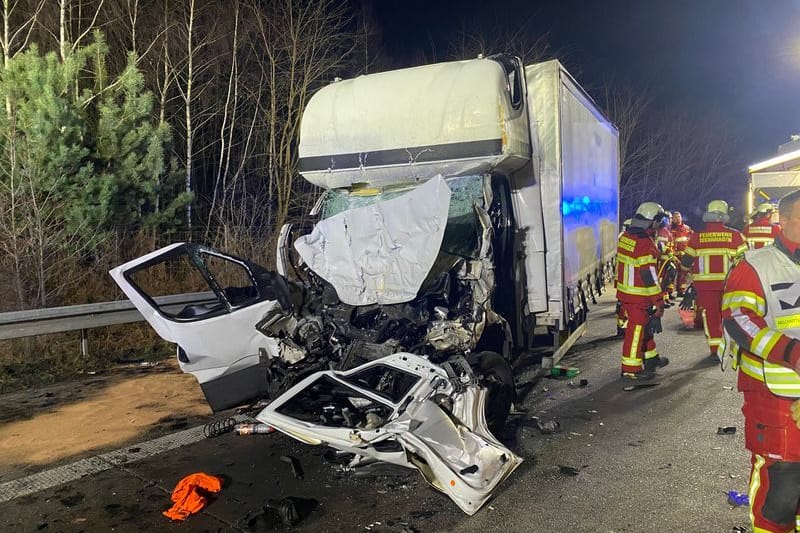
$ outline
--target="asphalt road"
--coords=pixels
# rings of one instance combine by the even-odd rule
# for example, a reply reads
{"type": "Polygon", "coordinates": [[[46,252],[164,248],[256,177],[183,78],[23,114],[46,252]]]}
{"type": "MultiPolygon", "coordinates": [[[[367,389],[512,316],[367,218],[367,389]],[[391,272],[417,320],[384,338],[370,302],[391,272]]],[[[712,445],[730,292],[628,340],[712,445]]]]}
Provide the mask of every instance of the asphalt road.
{"type": "Polygon", "coordinates": [[[580,368],[587,387],[573,389],[566,380],[538,379],[522,404],[523,413],[514,417],[503,440],[526,460],[479,513],[469,518],[413,471],[360,478],[324,458],[325,449],[303,445],[279,434],[248,436],[229,435],[206,440],[0,504],[0,530],[9,532],[268,531],[285,531],[275,511],[259,512],[271,500],[294,497],[304,519],[291,531],[401,533],[436,531],[631,532],[726,532],[748,523],[746,508],[733,508],[726,502],[726,490],[746,491],[750,457],[743,448],[741,397],[734,389],[735,373],[697,364],[708,353],[701,331],[683,331],[675,308],[666,311],[663,333],[656,338],[660,352],[671,359],[653,388],[625,393],[619,377],[620,340],[614,337],[613,300],[608,292],[590,311],[589,331],[563,360],[580,368]],[[170,505],[169,493],[184,475],[200,471],[224,475],[228,485],[206,510],[182,523],[171,523],[160,513],[170,505]],[[561,432],[542,435],[532,417],[560,422],[561,432]],[[297,457],[304,470],[299,480],[280,456],[297,457]],[[737,426],[736,435],[717,435],[719,426],[737,426]],[[561,466],[574,468],[577,476],[562,472],[561,466]]]}

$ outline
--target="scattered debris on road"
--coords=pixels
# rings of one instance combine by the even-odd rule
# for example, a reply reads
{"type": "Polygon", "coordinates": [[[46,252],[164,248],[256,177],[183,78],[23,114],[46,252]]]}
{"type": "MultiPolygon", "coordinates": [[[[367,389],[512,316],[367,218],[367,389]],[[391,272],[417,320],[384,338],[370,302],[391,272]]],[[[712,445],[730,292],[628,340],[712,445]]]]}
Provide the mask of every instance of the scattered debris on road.
{"type": "Polygon", "coordinates": [[[270,434],[276,431],[272,426],[264,423],[239,423],[234,426],[233,430],[238,435],[266,434],[270,434]]]}
{"type": "Polygon", "coordinates": [[[178,482],[171,496],[173,506],[161,514],[175,521],[182,521],[206,507],[210,500],[210,496],[221,491],[223,484],[222,478],[200,472],[186,476],[178,482]]]}
{"type": "Polygon", "coordinates": [[[549,420],[543,422],[537,418],[535,418],[535,423],[540,432],[545,435],[552,434],[560,432],[560,423],[555,420],[549,420]]]}
{"type": "Polygon", "coordinates": [[[642,389],[652,388],[657,386],[661,384],[659,383],[640,383],[642,384],[637,384],[624,387],[623,390],[627,392],[642,389]]]}
{"type": "Polygon", "coordinates": [[[737,507],[749,505],[749,499],[748,494],[735,491],[727,491],[727,500],[730,505],[737,507]]]}
{"type": "Polygon", "coordinates": [[[720,435],[728,435],[735,434],[737,430],[735,426],[727,426],[723,427],[718,427],[717,434],[720,435]]]}
{"type": "Polygon", "coordinates": [[[290,465],[295,479],[301,480],[304,478],[304,474],[301,463],[297,458],[292,456],[282,455],[279,460],[290,465]]]}
{"type": "Polygon", "coordinates": [[[571,476],[575,476],[579,475],[580,472],[579,468],[574,467],[566,465],[558,465],[559,469],[562,474],[571,476]]]}
{"type": "Polygon", "coordinates": [[[203,429],[203,433],[206,438],[214,438],[220,436],[233,430],[237,422],[235,418],[229,417],[221,420],[216,420],[204,425],[203,429]]]}
{"type": "Polygon", "coordinates": [[[557,378],[561,377],[570,378],[574,378],[580,373],[580,369],[576,367],[565,366],[561,365],[554,365],[550,370],[549,377],[557,378]]]}
{"type": "Polygon", "coordinates": [[[577,382],[573,380],[568,381],[568,386],[572,388],[582,388],[588,386],[588,380],[586,379],[582,379],[577,382]]]}

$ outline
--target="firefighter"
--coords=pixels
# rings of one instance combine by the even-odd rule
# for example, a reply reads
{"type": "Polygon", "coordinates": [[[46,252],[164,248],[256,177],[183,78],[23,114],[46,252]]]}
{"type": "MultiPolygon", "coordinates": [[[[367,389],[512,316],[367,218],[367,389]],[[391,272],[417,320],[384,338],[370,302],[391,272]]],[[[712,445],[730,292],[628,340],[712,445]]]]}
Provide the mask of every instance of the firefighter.
{"type": "Polygon", "coordinates": [[[666,212],[658,225],[655,235],[656,244],[659,251],[659,258],[657,266],[657,271],[665,305],[667,308],[673,305],[670,300],[670,286],[674,286],[674,281],[677,268],[674,259],[674,254],[673,235],[669,228],[671,217],[670,213],[666,212]]]}
{"type": "Polygon", "coordinates": [[[800,285],[800,189],[781,199],[778,210],[782,228],[773,245],[746,252],[743,260],[733,268],[726,283],[723,305],[723,313],[726,342],[732,348],[738,368],[738,389],[744,396],[742,411],[745,418],[745,446],[751,453],[750,501],[753,532],[790,532],[800,530],[800,379],[800,301],[797,296],[800,285]]]}
{"type": "MultiPolygon", "coordinates": [[[[674,254],[678,263],[681,261],[693,230],[690,226],[684,223],[682,215],[679,211],[673,211],[670,229],[673,236],[674,244],[674,254]]],[[[678,269],[676,283],[669,289],[674,292],[677,288],[677,296],[682,297],[687,285],[687,272],[682,269],[678,269]]]]}
{"type": "Polygon", "coordinates": [[[616,277],[617,297],[628,319],[622,349],[622,359],[621,376],[626,379],[652,379],[655,375],[655,370],[667,365],[670,361],[665,357],[659,357],[652,334],[660,332],[660,319],[663,314],[664,303],[656,269],[656,265],[659,254],[653,239],[656,226],[664,216],[663,208],[655,202],[645,202],[638,207],[629,227],[619,238],[617,252],[617,272],[616,277]]]}
{"type": "Polygon", "coordinates": [[[685,309],[696,303],[697,312],[702,318],[704,330],[710,353],[706,361],[710,364],[715,364],[719,361],[717,353],[722,342],[722,324],[721,309],[725,278],[733,263],[746,251],[747,247],[744,237],[740,232],[724,225],[729,221],[729,206],[724,200],[714,200],[709,203],[702,220],[706,223],[704,230],[692,234],[690,238],[681,262],[682,268],[692,273],[692,286],[686,292],[681,307],[685,309]]]}
{"type": "Polygon", "coordinates": [[[764,202],[757,207],[754,213],[752,222],[746,225],[743,232],[750,249],[758,249],[771,244],[780,231],[780,225],[770,221],[774,210],[772,203],[764,202]]]}

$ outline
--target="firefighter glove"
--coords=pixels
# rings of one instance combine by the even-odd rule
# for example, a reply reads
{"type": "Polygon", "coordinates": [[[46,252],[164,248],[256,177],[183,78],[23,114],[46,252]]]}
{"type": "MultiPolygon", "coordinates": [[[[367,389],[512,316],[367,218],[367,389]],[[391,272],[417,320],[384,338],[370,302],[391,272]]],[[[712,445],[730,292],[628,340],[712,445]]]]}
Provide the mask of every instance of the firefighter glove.
{"type": "Polygon", "coordinates": [[[647,324],[647,327],[650,333],[654,335],[663,332],[661,321],[661,317],[663,316],[664,309],[663,304],[660,305],[653,305],[649,310],[650,317],[647,324]]]}
{"type": "Polygon", "coordinates": [[[649,315],[656,317],[660,319],[663,316],[665,307],[664,306],[664,302],[661,298],[656,304],[652,305],[649,311],[649,315]]]}
{"type": "Polygon", "coordinates": [[[800,400],[795,400],[791,406],[791,413],[796,425],[800,430],[800,400]]]}
{"type": "Polygon", "coordinates": [[[685,291],[683,298],[680,304],[680,309],[686,311],[693,309],[697,295],[696,290],[691,284],[685,291]]]}

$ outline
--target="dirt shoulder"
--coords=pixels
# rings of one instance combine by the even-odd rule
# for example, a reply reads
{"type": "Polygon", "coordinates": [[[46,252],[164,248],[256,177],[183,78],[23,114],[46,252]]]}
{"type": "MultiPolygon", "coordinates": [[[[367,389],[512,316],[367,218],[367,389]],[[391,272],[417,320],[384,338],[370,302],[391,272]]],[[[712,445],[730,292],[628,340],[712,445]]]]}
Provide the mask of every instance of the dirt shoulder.
{"type": "Polygon", "coordinates": [[[205,422],[211,413],[200,388],[193,376],[182,373],[173,359],[149,368],[133,365],[77,380],[46,387],[18,391],[0,396],[0,482],[7,481],[54,466],[159,436],[205,422]]]}

